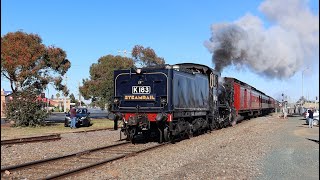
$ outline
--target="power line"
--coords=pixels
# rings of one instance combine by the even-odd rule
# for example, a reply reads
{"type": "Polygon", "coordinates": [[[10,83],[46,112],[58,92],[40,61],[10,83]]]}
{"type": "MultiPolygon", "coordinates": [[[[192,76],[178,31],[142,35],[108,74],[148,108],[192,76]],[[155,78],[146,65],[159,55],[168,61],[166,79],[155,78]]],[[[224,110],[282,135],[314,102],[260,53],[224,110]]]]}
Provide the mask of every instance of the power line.
{"type": "Polygon", "coordinates": [[[127,51],[126,49],[122,50],[119,50],[118,53],[121,57],[121,53],[123,53],[123,56],[126,57],[127,57],[127,53],[131,53],[131,51],[127,51]]]}

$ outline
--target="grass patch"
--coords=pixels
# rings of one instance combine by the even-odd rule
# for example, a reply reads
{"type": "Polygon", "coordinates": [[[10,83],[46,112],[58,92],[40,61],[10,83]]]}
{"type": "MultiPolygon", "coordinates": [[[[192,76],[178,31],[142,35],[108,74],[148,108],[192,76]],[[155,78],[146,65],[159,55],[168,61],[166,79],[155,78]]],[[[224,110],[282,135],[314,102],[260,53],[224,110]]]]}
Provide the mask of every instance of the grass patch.
{"type": "Polygon", "coordinates": [[[68,133],[80,131],[84,131],[98,129],[109,128],[113,128],[114,123],[112,120],[106,119],[93,119],[92,117],[91,121],[92,125],[88,127],[82,127],[75,129],[71,129],[68,127],[64,127],[64,123],[50,123],[46,126],[38,127],[31,128],[33,127],[2,127],[1,125],[1,140],[17,138],[46,135],[53,134],[57,133],[58,134],[68,133]]]}

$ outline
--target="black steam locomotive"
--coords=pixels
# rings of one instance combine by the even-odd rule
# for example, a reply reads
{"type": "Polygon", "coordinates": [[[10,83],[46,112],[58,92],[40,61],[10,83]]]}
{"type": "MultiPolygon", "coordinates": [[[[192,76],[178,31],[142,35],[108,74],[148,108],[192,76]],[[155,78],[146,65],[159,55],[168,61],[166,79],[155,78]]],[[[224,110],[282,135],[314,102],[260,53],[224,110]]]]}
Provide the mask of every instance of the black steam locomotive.
{"type": "Polygon", "coordinates": [[[271,112],[274,108],[274,100],[270,97],[250,86],[238,80],[231,78],[226,78],[219,83],[220,73],[204,65],[189,63],[169,65],[163,65],[152,67],[114,71],[114,98],[109,119],[124,121],[121,130],[126,136],[127,140],[134,142],[141,139],[150,141],[155,140],[159,142],[172,141],[177,138],[185,137],[189,138],[196,134],[200,134],[207,131],[232,125],[246,116],[255,116],[271,112]]]}

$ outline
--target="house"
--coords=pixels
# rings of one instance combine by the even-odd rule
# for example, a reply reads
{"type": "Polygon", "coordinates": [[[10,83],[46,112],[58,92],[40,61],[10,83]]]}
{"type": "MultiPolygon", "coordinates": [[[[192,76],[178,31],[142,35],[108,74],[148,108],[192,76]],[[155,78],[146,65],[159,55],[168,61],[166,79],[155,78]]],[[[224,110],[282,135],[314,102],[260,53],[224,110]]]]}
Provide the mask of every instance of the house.
{"type": "Polygon", "coordinates": [[[1,89],[1,118],[4,118],[5,116],[5,111],[4,113],[5,105],[5,94],[3,89],[1,89]]]}
{"type": "Polygon", "coordinates": [[[5,113],[6,103],[9,99],[13,99],[12,98],[10,95],[12,94],[12,91],[6,91],[3,89],[1,89],[1,118],[5,118],[5,113]]]}
{"type": "MultiPolygon", "coordinates": [[[[64,107],[64,98],[57,98],[53,99],[49,99],[49,104],[50,106],[48,107],[58,107],[62,110],[63,105],[64,107]]],[[[72,105],[71,101],[70,103],[70,98],[66,98],[66,111],[70,110],[70,105],[72,105]]]]}

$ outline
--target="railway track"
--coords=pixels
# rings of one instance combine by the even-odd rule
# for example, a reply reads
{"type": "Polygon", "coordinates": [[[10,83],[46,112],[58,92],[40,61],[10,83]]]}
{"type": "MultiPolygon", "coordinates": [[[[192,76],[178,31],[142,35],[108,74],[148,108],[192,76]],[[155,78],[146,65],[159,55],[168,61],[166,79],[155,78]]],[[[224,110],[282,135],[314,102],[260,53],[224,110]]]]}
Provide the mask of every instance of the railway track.
{"type": "Polygon", "coordinates": [[[46,159],[30,162],[18,165],[5,167],[1,167],[1,179],[55,179],[64,177],[72,175],[103,164],[117,160],[123,158],[131,156],[165,145],[165,144],[152,143],[142,144],[132,144],[129,142],[124,142],[116,144],[84,151],[67,155],[46,159]]]}
{"type": "Polygon", "coordinates": [[[60,140],[61,138],[60,134],[52,134],[54,135],[39,136],[23,138],[11,139],[7,140],[3,140],[1,141],[1,145],[17,144],[28,143],[43,141],[47,141],[60,140]]]}
{"type": "Polygon", "coordinates": [[[114,128],[103,128],[99,129],[93,129],[89,130],[77,131],[71,132],[74,133],[80,133],[93,132],[97,131],[110,130],[114,130],[114,128]]]}
{"type": "MultiPolygon", "coordinates": [[[[59,134],[52,134],[54,135],[38,136],[23,138],[18,138],[5,140],[1,140],[1,145],[5,145],[16,144],[30,143],[44,141],[50,141],[59,140],[61,139],[61,135],[59,134]]],[[[100,129],[93,129],[89,130],[77,131],[71,132],[74,133],[84,133],[98,131],[109,130],[113,130],[113,128],[102,128],[100,129]]]]}

